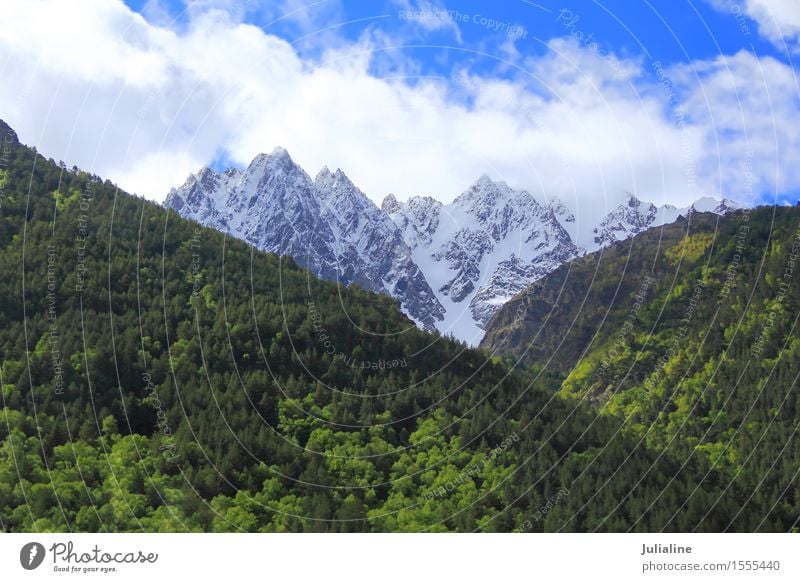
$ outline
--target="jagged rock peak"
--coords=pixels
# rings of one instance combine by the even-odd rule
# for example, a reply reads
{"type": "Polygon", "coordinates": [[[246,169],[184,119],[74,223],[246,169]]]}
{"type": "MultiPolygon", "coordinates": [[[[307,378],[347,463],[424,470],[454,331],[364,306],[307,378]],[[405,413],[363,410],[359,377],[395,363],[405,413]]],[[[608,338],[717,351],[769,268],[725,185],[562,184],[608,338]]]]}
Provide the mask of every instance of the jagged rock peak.
{"type": "Polygon", "coordinates": [[[415,196],[401,202],[393,193],[386,196],[378,207],[339,169],[322,168],[313,179],[292,160],[285,148],[275,148],[271,153],[258,155],[246,170],[217,174],[206,167],[169,194],[165,205],[188,217],[240,237],[261,249],[292,256],[320,277],[351,283],[398,298],[405,312],[425,328],[436,328],[471,343],[478,343],[485,325],[501,305],[535,281],[574,258],[632,236],[648,228],[672,222],[692,212],[715,212],[722,214],[740,206],[730,201],[702,198],[689,207],[656,206],[630,193],[615,199],[620,203],[599,217],[578,208],[576,215],[556,197],[534,197],[531,193],[483,175],[448,205],[431,196],[415,196]]]}
{"type": "Polygon", "coordinates": [[[483,204],[492,205],[500,198],[511,193],[512,189],[503,181],[493,181],[488,175],[483,174],[480,178],[454,200],[454,204],[460,205],[475,204],[483,204]]]}
{"type": "Polygon", "coordinates": [[[381,210],[388,214],[392,214],[400,211],[402,207],[400,203],[397,199],[394,194],[390,193],[383,200],[381,204],[381,210]]]}
{"type": "Polygon", "coordinates": [[[398,299],[403,310],[421,326],[431,329],[444,317],[444,310],[414,259],[397,226],[339,169],[333,172],[324,167],[313,181],[291,158],[284,148],[276,148],[269,154],[257,155],[244,172],[225,176],[206,169],[169,194],[165,204],[182,215],[240,238],[265,251],[291,256],[302,266],[307,267],[319,277],[356,285],[374,292],[387,294],[398,299]]]}

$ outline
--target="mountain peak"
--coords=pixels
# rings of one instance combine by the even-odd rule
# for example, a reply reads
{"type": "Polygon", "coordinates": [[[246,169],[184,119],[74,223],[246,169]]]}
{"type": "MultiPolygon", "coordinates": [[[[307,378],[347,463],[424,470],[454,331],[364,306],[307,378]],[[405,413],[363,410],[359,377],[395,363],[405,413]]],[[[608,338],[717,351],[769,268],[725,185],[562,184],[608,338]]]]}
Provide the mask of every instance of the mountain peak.
{"type": "Polygon", "coordinates": [[[333,175],[329,169],[325,164],[320,170],[315,178],[315,182],[317,182],[331,178],[333,175]]]}
{"type": "Polygon", "coordinates": [[[414,259],[397,226],[339,169],[322,168],[314,180],[281,148],[275,148],[271,153],[258,155],[244,172],[232,179],[216,178],[188,183],[171,193],[165,204],[187,218],[191,218],[242,239],[262,250],[293,257],[297,263],[322,278],[339,281],[346,285],[353,283],[368,291],[387,294],[398,299],[403,310],[422,326],[432,329],[444,316],[444,309],[414,259]]]}
{"type": "Polygon", "coordinates": [[[708,212],[712,211],[719,203],[717,200],[709,196],[703,196],[691,204],[691,209],[700,212],[708,212]]]}
{"type": "Polygon", "coordinates": [[[393,193],[389,193],[383,200],[381,204],[381,210],[388,214],[392,214],[397,212],[401,210],[401,205],[393,193]]]}
{"type": "Polygon", "coordinates": [[[699,212],[712,212],[718,214],[724,214],[731,211],[741,209],[743,206],[737,202],[724,198],[721,201],[709,196],[704,196],[695,201],[690,207],[688,211],[699,212]]]}
{"type": "Polygon", "coordinates": [[[636,208],[640,206],[642,202],[631,192],[626,192],[627,196],[626,203],[628,207],[632,208],[636,208]]]}
{"type": "Polygon", "coordinates": [[[361,194],[359,190],[341,169],[337,168],[333,174],[325,165],[315,178],[314,185],[323,197],[327,197],[330,194],[335,191],[341,194],[346,192],[351,194],[357,191],[361,194]]]}
{"type": "Polygon", "coordinates": [[[454,204],[462,205],[469,204],[476,205],[474,204],[493,206],[499,198],[512,192],[511,188],[504,182],[492,180],[487,174],[483,174],[465,191],[454,200],[454,204]]]}
{"type": "Polygon", "coordinates": [[[269,176],[275,177],[281,176],[294,182],[311,185],[312,180],[300,166],[292,159],[287,150],[281,147],[275,147],[270,154],[262,153],[256,156],[244,172],[244,174],[257,181],[269,176]]]}
{"type": "Polygon", "coordinates": [[[209,185],[213,184],[217,177],[217,173],[213,170],[207,166],[203,166],[196,174],[191,174],[186,182],[191,182],[204,185],[209,185]]]}
{"type": "Polygon", "coordinates": [[[250,165],[251,167],[260,165],[269,166],[276,166],[280,165],[284,166],[289,165],[295,165],[294,162],[286,149],[280,146],[276,146],[269,154],[263,153],[256,155],[250,165]]]}
{"type": "Polygon", "coordinates": [[[552,198],[547,202],[546,207],[549,208],[553,215],[563,220],[567,223],[574,223],[576,219],[574,215],[567,206],[562,203],[558,198],[552,198]]]}
{"type": "MultiPolygon", "coordinates": [[[[583,221],[556,197],[542,192],[539,197],[483,174],[448,205],[429,195],[410,197],[401,202],[395,194],[388,194],[377,207],[341,170],[323,166],[313,180],[289,155],[285,148],[277,147],[269,154],[259,154],[247,169],[232,177],[204,168],[183,187],[170,193],[166,204],[185,216],[234,234],[265,250],[293,256],[321,277],[356,283],[369,290],[397,297],[408,314],[426,327],[435,327],[470,342],[481,336],[483,326],[500,306],[533,282],[575,257],[628,238],[647,229],[669,223],[696,210],[655,205],[628,192],[618,191],[613,198],[614,205],[605,216],[582,215],[583,221]]],[[[723,213],[736,203],[707,198],[696,201],[695,209],[723,213]]]]}

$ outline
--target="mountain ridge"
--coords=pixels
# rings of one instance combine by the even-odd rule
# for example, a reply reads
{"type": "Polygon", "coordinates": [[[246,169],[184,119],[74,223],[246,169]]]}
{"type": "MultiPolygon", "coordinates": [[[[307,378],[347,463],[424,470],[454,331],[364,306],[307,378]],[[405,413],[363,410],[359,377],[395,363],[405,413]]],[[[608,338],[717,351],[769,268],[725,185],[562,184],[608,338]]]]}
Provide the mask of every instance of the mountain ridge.
{"type": "Polygon", "coordinates": [[[589,403],[602,413],[624,418],[632,431],[654,447],[679,450],[681,455],[701,457],[739,473],[751,470],[753,451],[763,440],[768,455],[796,435],[800,401],[796,396],[800,356],[799,324],[800,280],[793,274],[800,249],[800,207],[761,206],[720,216],[700,211],[657,230],[651,229],[560,267],[513,298],[495,314],[480,347],[493,357],[509,357],[519,365],[532,365],[558,376],[558,396],[589,403]]]}
{"type": "MultiPolygon", "coordinates": [[[[674,438],[674,430],[654,422],[655,434],[641,433],[636,413],[649,420],[648,409],[601,412],[558,392],[564,378],[540,363],[529,370],[510,357],[498,357],[415,327],[388,296],[317,279],[288,259],[267,253],[118,188],[108,180],[45,159],[29,147],[14,144],[0,174],[5,196],[0,211],[0,342],[2,385],[0,412],[0,530],[7,532],[577,532],[796,531],[799,510],[796,382],[799,341],[786,358],[779,351],[790,320],[776,316],[773,339],[760,317],[749,324],[760,340],[735,345],[764,355],[747,370],[779,362],[777,374],[746,375],[727,404],[739,370],[721,369],[722,381],[707,397],[694,385],[701,409],[687,419],[712,424],[710,439],[674,438]],[[716,425],[707,420],[709,403],[730,413],[716,425]]],[[[742,254],[740,281],[752,281],[772,224],[778,234],[767,264],[770,274],[785,266],[787,233],[800,218],[778,208],[776,222],[763,211],[742,254]]],[[[665,260],[690,266],[685,286],[702,272],[704,252],[715,247],[701,236],[670,250],[665,260]]],[[[719,219],[726,234],[716,275],[737,248],[735,217],[719,219]]],[[[796,317],[799,279],[795,277],[784,315],[796,317]]],[[[781,290],[764,305],[756,314],[779,313],[781,290]]],[[[728,297],[739,301],[750,289],[732,286],[728,297]]],[[[675,404],[685,419],[693,404],[683,399],[675,404]]],[[[707,348],[730,368],[718,343],[707,348]]],[[[624,361],[609,364],[609,370],[625,370],[624,361]]],[[[716,366],[701,361],[698,367],[713,373],[716,366]]],[[[568,265],[588,269],[583,257],[568,265]]],[[[601,254],[613,257],[622,243],[601,254]]],[[[712,224],[717,217],[696,215],[712,224]]]]}
{"type": "Polygon", "coordinates": [[[475,346],[483,338],[486,324],[506,301],[560,265],[650,228],[665,225],[698,210],[724,214],[741,206],[731,201],[703,197],[684,209],[666,205],[658,207],[629,194],[627,201],[613,208],[595,224],[579,229],[574,212],[555,197],[542,202],[526,190],[517,190],[484,174],[447,205],[430,196],[414,196],[403,202],[391,193],[378,206],[339,169],[322,168],[313,180],[282,147],[276,147],[271,154],[259,154],[245,170],[229,169],[221,173],[205,168],[168,193],[164,205],[187,217],[245,240],[257,248],[288,255],[323,278],[361,286],[397,299],[405,313],[424,329],[436,329],[475,346]]]}
{"type": "Polygon", "coordinates": [[[170,192],[163,205],[181,215],[246,241],[261,250],[292,256],[298,263],[325,279],[357,284],[367,290],[383,293],[400,299],[401,308],[425,329],[432,329],[442,310],[422,274],[411,259],[411,253],[394,226],[365,194],[353,184],[340,169],[333,172],[324,167],[314,180],[293,161],[285,148],[276,148],[272,153],[258,155],[244,171],[215,172],[207,168],[189,177],[183,186],[170,192]]]}

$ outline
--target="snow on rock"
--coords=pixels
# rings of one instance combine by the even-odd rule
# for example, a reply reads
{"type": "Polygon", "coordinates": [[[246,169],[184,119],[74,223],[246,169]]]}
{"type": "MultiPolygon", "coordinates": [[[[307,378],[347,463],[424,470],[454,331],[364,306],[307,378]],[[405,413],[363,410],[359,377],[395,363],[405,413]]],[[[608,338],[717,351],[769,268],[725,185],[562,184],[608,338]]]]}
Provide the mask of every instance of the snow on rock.
{"type": "Polygon", "coordinates": [[[444,310],[412,257],[412,253],[395,224],[339,170],[331,172],[325,167],[313,181],[291,158],[284,149],[278,148],[270,154],[257,156],[244,172],[229,170],[220,174],[206,168],[188,178],[184,185],[170,192],[164,204],[180,214],[244,240],[262,250],[290,256],[322,278],[357,284],[363,288],[396,297],[405,312],[424,327],[431,329],[444,317],[444,310]]]}
{"type": "Polygon", "coordinates": [[[430,196],[416,196],[403,203],[390,193],[379,208],[340,171],[323,168],[313,180],[293,161],[286,150],[277,147],[271,154],[259,154],[244,171],[231,169],[219,174],[206,167],[169,194],[164,204],[184,216],[242,239],[263,250],[288,255],[323,278],[357,284],[366,289],[392,296],[418,325],[452,335],[474,346],[482,339],[484,326],[501,306],[532,283],[576,257],[696,212],[726,213],[741,208],[736,202],[705,197],[685,208],[643,202],[633,195],[593,224],[579,224],[572,211],[557,198],[541,203],[526,190],[517,190],[484,175],[448,205],[430,196]]]}

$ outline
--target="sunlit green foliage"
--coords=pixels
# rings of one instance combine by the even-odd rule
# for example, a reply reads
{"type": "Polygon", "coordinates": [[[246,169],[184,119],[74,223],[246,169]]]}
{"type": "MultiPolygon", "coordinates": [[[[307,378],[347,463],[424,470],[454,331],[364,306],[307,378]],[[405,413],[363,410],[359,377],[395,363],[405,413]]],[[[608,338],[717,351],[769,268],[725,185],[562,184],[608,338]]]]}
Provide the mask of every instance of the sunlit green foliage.
{"type": "MultiPolygon", "coordinates": [[[[757,438],[750,420],[779,419],[763,446],[775,460],[797,418],[795,399],[785,404],[771,387],[757,404],[758,418],[723,403],[729,389],[708,394],[701,416],[686,413],[714,370],[711,358],[725,357],[721,338],[691,369],[685,401],[662,414],[650,394],[634,400],[639,415],[631,428],[621,420],[634,404],[611,396],[616,414],[596,414],[597,403],[580,403],[580,386],[572,399],[555,395],[564,375],[540,361],[528,369],[514,369],[515,361],[464,348],[463,344],[417,330],[388,298],[317,280],[287,259],[254,251],[245,244],[185,220],[77,169],[69,170],[15,144],[7,169],[0,213],[0,405],[0,527],[6,531],[430,531],[570,531],[791,529],[799,506],[794,487],[784,490],[795,448],[788,451],[775,477],[756,489],[763,472],[753,471],[746,481],[729,477],[738,468],[762,467],[766,460],[744,460],[745,445],[732,452],[716,445],[730,427],[742,422],[746,438],[757,438]],[[729,416],[714,438],[695,443],[691,458],[664,443],[679,432],[677,410],[701,429],[710,427],[717,410],[729,416]],[[642,428],[658,418],[656,438],[642,428]]],[[[789,386],[792,366],[784,367],[762,385],[789,386]]],[[[797,362],[765,347],[764,361],[797,362]]],[[[765,367],[748,375],[748,389],[759,386],[765,367]]],[[[670,395],[669,385],[660,380],[652,394],[670,395]]],[[[787,337],[782,320],[768,337],[787,337]]],[[[636,357],[641,336],[622,359],[636,357]]],[[[719,385],[734,386],[730,377],[717,374],[719,385]]],[[[678,357],[693,362],[688,346],[678,357]]]]}

